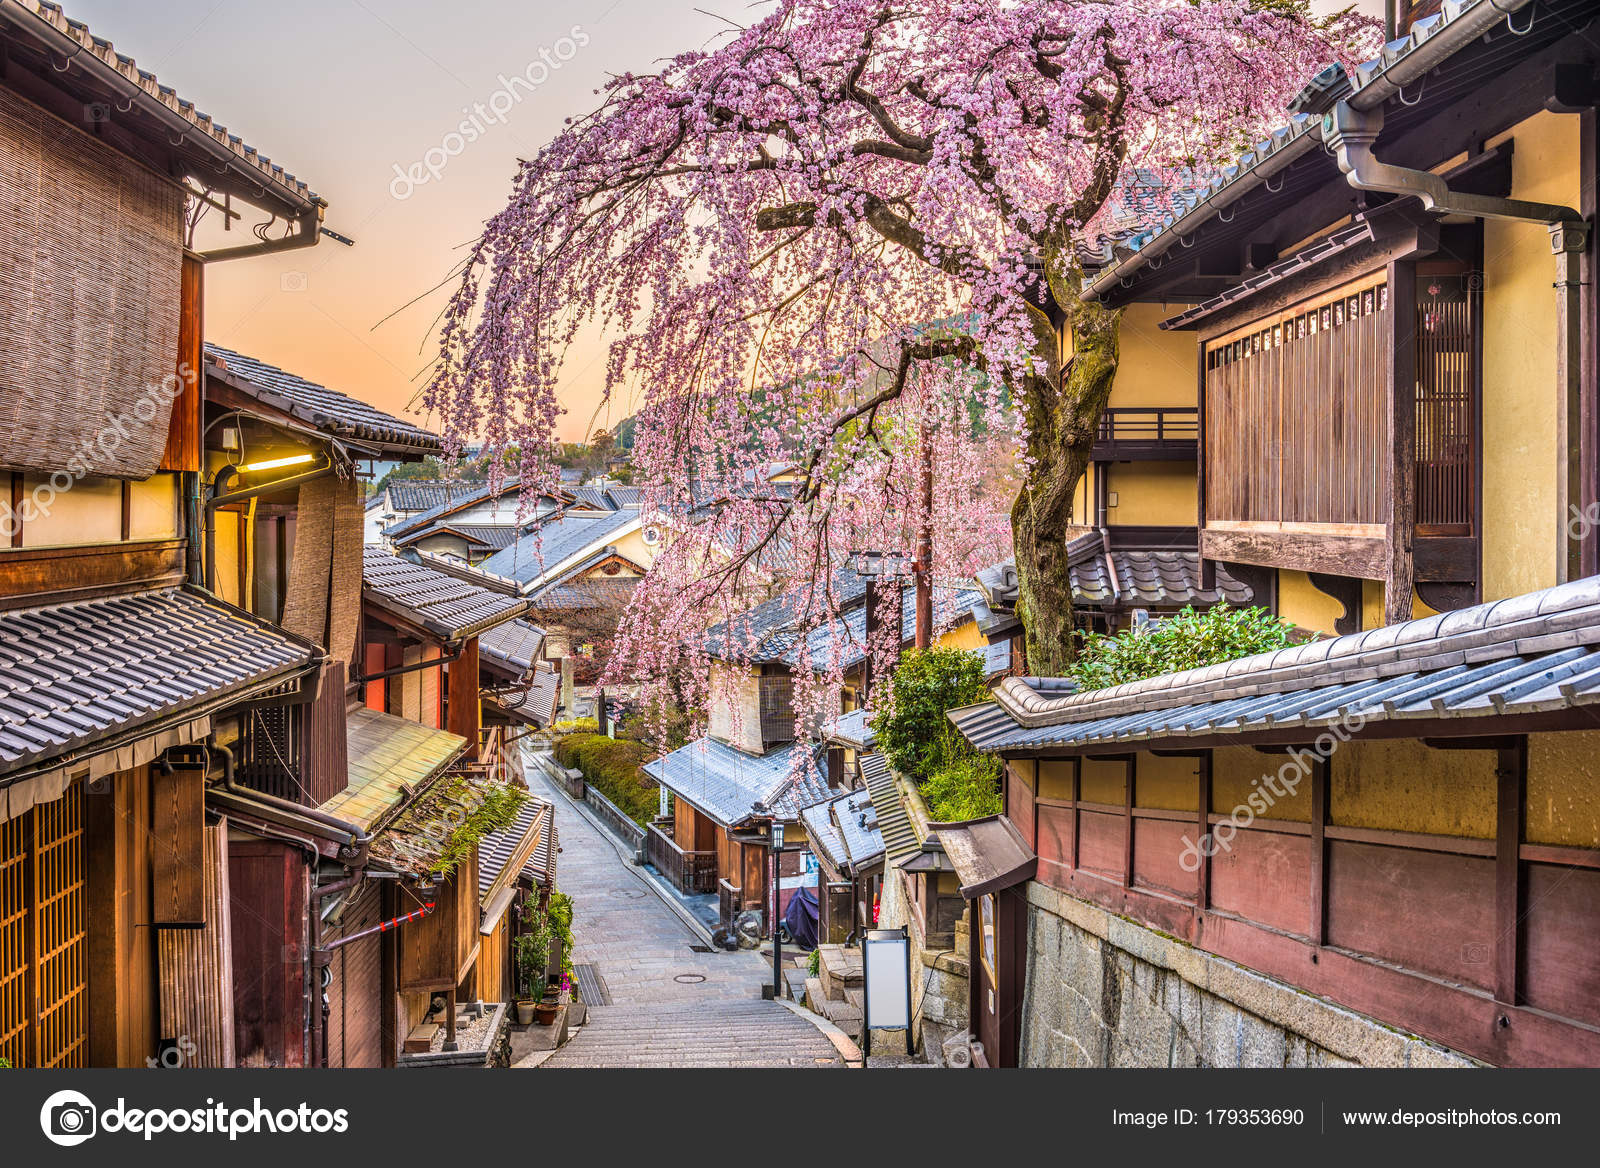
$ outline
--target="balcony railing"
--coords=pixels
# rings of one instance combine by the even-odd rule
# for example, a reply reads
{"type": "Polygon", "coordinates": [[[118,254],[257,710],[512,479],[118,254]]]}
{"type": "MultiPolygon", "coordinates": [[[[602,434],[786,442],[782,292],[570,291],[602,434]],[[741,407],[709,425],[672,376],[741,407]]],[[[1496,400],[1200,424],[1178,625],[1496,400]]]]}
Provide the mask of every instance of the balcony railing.
{"type": "Polygon", "coordinates": [[[1196,458],[1198,431],[1198,410],[1192,407],[1114,407],[1105,409],[1100,418],[1093,455],[1096,460],[1181,460],[1196,458]]]}
{"type": "Polygon", "coordinates": [[[672,838],[670,822],[656,822],[646,831],[646,854],[650,863],[680,891],[690,894],[712,893],[717,891],[716,856],[715,851],[687,851],[680,848],[672,838]]]}

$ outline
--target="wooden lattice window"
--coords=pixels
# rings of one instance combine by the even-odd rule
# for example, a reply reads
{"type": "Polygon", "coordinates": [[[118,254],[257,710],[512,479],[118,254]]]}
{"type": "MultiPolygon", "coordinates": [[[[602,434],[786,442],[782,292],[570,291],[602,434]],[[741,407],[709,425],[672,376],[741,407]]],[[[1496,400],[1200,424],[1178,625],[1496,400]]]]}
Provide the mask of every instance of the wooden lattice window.
{"type": "Polygon", "coordinates": [[[74,785],[61,797],[0,825],[0,1055],[19,1067],[81,1067],[86,1065],[88,1021],[86,887],[81,787],[74,785]]]}
{"type": "Polygon", "coordinates": [[[1417,281],[1416,360],[1416,526],[1426,534],[1471,535],[1475,509],[1477,325],[1476,320],[1476,279],[1466,272],[1431,272],[1420,268],[1417,281]]]}

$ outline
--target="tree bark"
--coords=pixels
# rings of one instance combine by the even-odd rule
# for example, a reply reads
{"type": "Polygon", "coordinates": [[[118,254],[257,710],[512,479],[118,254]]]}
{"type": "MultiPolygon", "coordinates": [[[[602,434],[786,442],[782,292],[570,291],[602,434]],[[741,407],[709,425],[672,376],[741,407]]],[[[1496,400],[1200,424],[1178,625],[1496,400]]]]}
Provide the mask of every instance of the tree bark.
{"type": "Polygon", "coordinates": [[[1023,383],[1022,401],[1028,428],[1027,450],[1033,464],[1011,511],[1019,589],[1016,613],[1024,628],[1029,673],[1039,676],[1059,676],[1073,657],[1073,612],[1065,533],[1071,523],[1074,494],[1089,464],[1100,416],[1110,395],[1119,359],[1120,312],[1080,301],[1071,291],[1077,281],[1051,281],[1056,303],[1065,320],[1059,329],[1043,311],[1033,310],[1037,370],[1023,383]]]}

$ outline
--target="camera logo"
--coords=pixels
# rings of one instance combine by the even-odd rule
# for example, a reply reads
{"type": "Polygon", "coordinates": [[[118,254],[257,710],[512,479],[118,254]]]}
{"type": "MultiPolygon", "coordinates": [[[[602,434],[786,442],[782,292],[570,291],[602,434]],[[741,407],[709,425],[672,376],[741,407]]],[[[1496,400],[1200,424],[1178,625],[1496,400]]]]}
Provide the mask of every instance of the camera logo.
{"type": "Polygon", "coordinates": [[[48,1096],[41,1109],[40,1121],[44,1136],[59,1146],[76,1146],[93,1137],[97,1130],[97,1108],[86,1096],[74,1090],[63,1090],[48,1096]]]}

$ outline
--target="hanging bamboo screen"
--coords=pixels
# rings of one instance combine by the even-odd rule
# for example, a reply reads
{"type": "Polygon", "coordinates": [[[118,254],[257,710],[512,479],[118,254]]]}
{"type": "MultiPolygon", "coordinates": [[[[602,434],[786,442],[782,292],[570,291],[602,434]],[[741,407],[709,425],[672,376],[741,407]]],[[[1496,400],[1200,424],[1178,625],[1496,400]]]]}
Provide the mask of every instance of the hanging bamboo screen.
{"type": "Polygon", "coordinates": [[[81,786],[71,785],[62,799],[40,805],[0,826],[0,1055],[19,1067],[81,1067],[86,1065],[88,952],[81,786]]]}
{"type": "Polygon", "coordinates": [[[166,447],[173,404],[162,383],[173,375],[178,355],[184,197],[180,187],[7,91],[0,90],[0,411],[0,469],[58,472],[79,456],[94,474],[143,479],[159,468],[166,447]]]}
{"type": "Polygon", "coordinates": [[[1208,523],[1381,525],[1388,427],[1386,416],[1388,287],[1380,273],[1254,322],[1206,345],[1206,515],[1208,523]]]}

